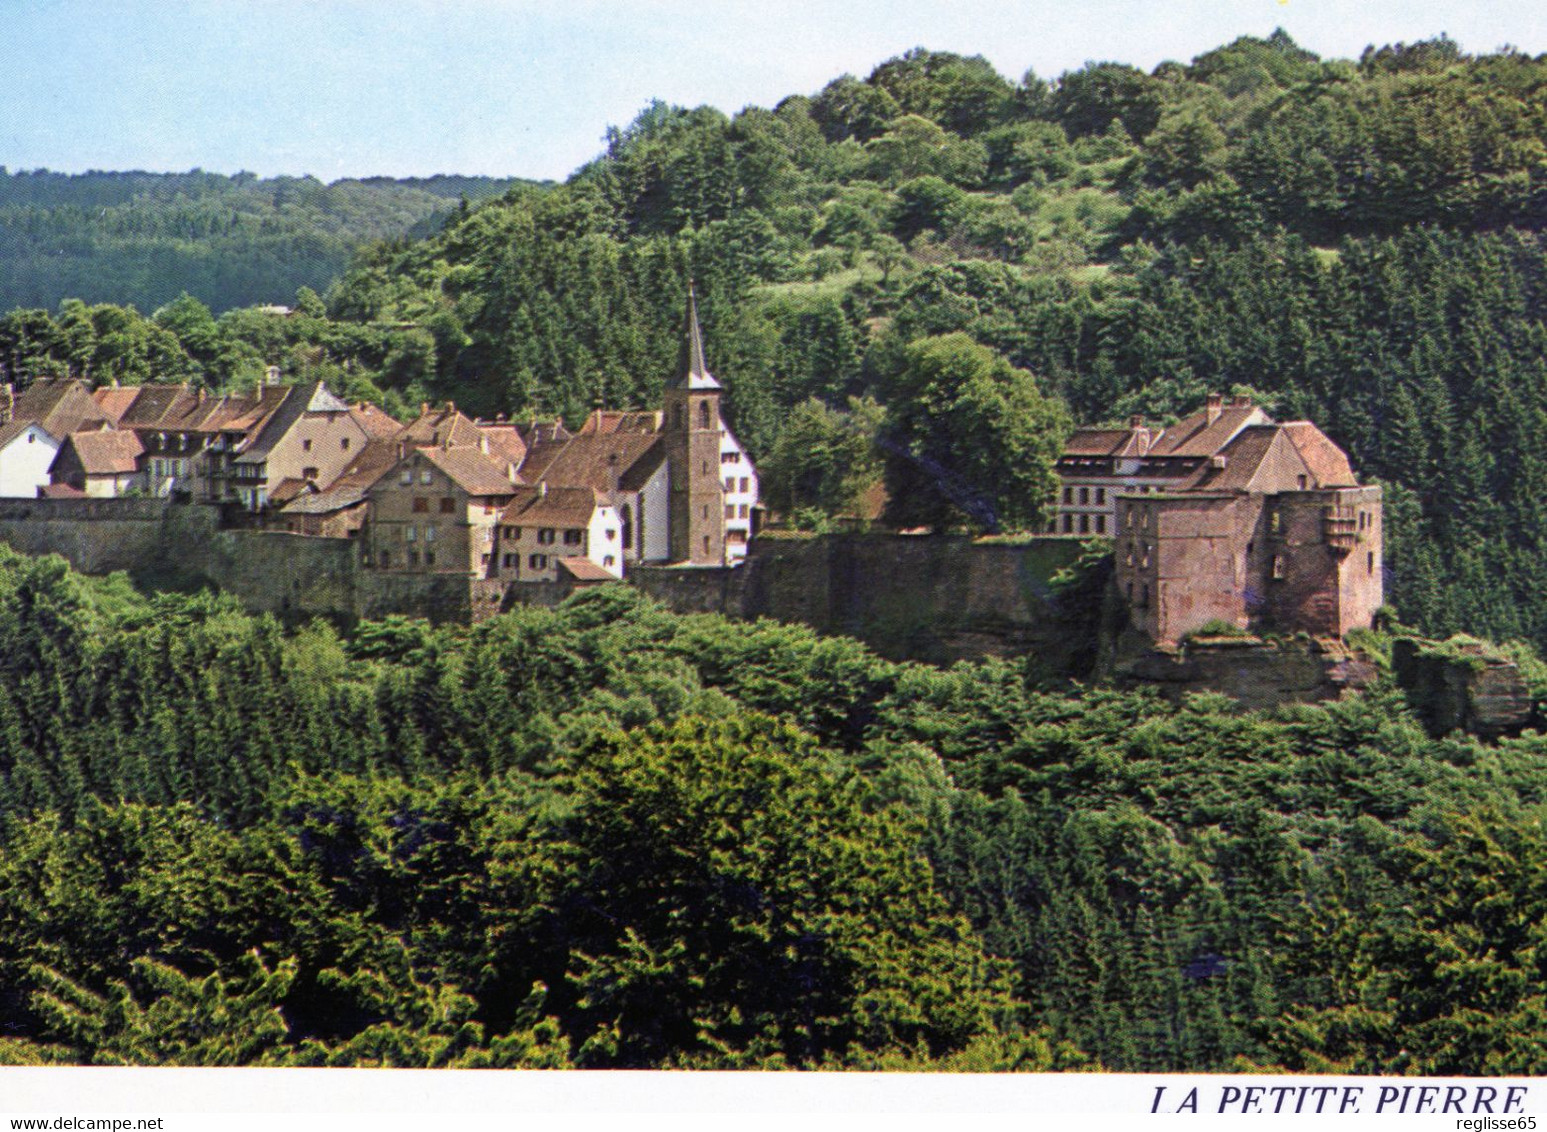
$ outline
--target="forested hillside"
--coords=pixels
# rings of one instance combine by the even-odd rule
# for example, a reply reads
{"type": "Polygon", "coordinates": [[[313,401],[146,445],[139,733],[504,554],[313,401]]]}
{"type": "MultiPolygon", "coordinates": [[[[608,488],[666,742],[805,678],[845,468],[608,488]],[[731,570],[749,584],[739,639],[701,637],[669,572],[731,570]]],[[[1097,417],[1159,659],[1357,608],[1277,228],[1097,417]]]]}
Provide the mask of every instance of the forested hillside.
{"type": "Polygon", "coordinates": [[[0,307],[54,307],[66,298],[131,305],[148,312],[187,292],[218,311],[256,304],[288,304],[300,286],[324,290],[364,244],[428,234],[464,200],[474,201],[502,194],[519,182],[476,177],[343,180],[326,185],[310,177],[261,179],[249,172],[227,177],[196,170],[185,174],[118,173],[54,174],[45,170],[9,172],[0,169],[0,307]]]}
{"type": "MultiPolygon", "coordinates": [[[[983,661],[942,670],[881,660],[858,644],[787,626],[674,616],[622,586],[452,629],[393,618],[341,635],[320,624],[290,634],[216,596],[138,596],[122,578],[82,580],[59,561],[0,554],[0,942],[1,1060],[14,1063],[498,1066],[1212,1070],[1541,1075],[1539,938],[1547,921],[1547,739],[1430,739],[1389,686],[1346,702],[1244,716],[1212,696],[1172,706],[1149,694],[1038,689],[1020,662],[983,661]]],[[[1537,697],[1547,694],[1547,669],[1528,663],[1537,697]]]]}
{"type": "MultiPolygon", "coordinates": [[[[1318,59],[1278,32],[1144,72],[1119,63],[1094,63],[1053,80],[1001,77],[984,60],[920,49],[812,93],[734,115],[654,104],[609,137],[606,151],[559,187],[524,186],[454,215],[430,238],[380,243],[328,288],[342,231],[405,225],[409,202],[468,185],[395,185],[385,198],[360,185],[267,180],[202,192],[195,176],[164,184],[136,174],[79,184],[71,205],[9,204],[7,225],[61,223],[91,266],[90,218],[133,230],[142,200],[168,196],[160,236],[208,263],[215,231],[250,231],[284,263],[317,265],[291,320],[234,309],[215,319],[175,270],[158,274],[155,298],[115,284],[106,297],[155,312],[154,320],[104,304],[16,312],[0,322],[0,358],[12,375],[55,372],[244,384],[271,362],[396,406],[449,397],[472,412],[560,413],[573,421],[596,405],[651,405],[676,361],[681,302],[689,276],[697,280],[713,368],[726,378],[737,429],[761,461],[770,500],[808,524],[849,506],[894,455],[920,453],[919,420],[943,426],[927,465],[997,499],[989,511],[946,507],[944,518],[981,527],[1034,522],[1039,507],[1010,473],[1040,455],[1024,420],[1054,437],[1065,423],[1182,414],[1211,390],[1251,392],[1280,417],[1311,417],[1349,451],[1360,473],[1386,483],[1391,597],[1404,619],[1436,635],[1462,630],[1547,643],[1547,451],[1547,248],[1547,62],[1510,51],[1471,57],[1448,39],[1370,48],[1358,61],[1318,59]],[[972,393],[940,399],[945,369],[972,393]],[[934,340],[960,331],[993,355],[934,340]],[[259,200],[251,219],[232,200],[259,200]]],[[[4,190],[18,201],[36,177],[12,176],[4,190]]],[[[256,246],[234,269],[259,271],[266,253],[256,246]]]]}

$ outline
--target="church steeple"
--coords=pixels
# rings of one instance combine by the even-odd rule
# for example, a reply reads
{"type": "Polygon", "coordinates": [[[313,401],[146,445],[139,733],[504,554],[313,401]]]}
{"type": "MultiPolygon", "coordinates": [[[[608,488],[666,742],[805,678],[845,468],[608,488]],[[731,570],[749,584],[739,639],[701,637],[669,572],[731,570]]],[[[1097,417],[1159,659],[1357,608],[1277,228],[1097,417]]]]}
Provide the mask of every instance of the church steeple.
{"type": "Polygon", "coordinates": [[[709,371],[706,363],[702,335],[698,320],[695,289],[690,279],[682,355],[679,361],[679,374],[677,384],[679,388],[699,390],[717,390],[722,387],[709,371]]]}

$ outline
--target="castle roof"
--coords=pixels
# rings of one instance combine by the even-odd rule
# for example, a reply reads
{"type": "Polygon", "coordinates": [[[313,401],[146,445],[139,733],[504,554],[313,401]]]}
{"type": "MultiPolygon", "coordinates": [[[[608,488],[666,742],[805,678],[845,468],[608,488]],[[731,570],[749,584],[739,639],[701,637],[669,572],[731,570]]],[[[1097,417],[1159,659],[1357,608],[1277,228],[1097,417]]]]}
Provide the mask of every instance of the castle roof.
{"type": "Polygon", "coordinates": [[[1188,458],[1209,457],[1219,452],[1244,428],[1253,425],[1272,423],[1270,417],[1259,407],[1239,400],[1226,404],[1220,404],[1217,398],[1211,398],[1212,404],[1163,430],[1150,446],[1146,455],[1150,458],[1188,458]]]}
{"type": "Polygon", "coordinates": [[[1314,424],[1308,421],[1286,422],[1282,427],[1320,487],[1357,487],[1357,481],[1346,454],[1314,424]]]}

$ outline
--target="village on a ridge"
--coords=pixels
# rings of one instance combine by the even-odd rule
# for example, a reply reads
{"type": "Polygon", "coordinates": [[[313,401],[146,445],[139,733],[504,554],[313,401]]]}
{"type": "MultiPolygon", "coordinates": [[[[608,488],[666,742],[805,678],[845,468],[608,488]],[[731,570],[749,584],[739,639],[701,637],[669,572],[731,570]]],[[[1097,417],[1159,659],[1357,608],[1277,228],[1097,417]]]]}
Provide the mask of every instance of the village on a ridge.
{"type": "MultiPolygon", "coordinates": [[[[187,385],[89,386],[78,378],[50,378],[0,394],[0,496],[54,501],[160,499],[220,508],[222,525],[353,543],[365,573],[457,577],[488,583],[555,583],[567,589],[625,578],[632,566],[659,565],[733,569],[745,563],[762,519],[757,471],[720,410],[722,387],[708,367],[694,300],[689,294],[682,364],[657,410],[593,411],[573,433],[559,420],[470,419],[450,404],[422,409],[406,426],[369,403],[346,404],[319,383],[283,385],[276,369],[251,396],[217,396],[187,385]]],[[[1045,538],[1113,539],[1116,586],[1133,627],[1157,644],[1170,645],[1210,625],[1337,638],[1370,624],[1383,599],[1381,488],[1359,484],[1344,452],[1310,421],[1276,422],[1248,399],[1211,395],[1200,410],[1163,429],[1134,417],[1125,428],[1080,427],[1069,438],[1056,468],[1061,484],[1045,538]]],[[[96,507],[78,523],[111,514],[96,507]]]]}

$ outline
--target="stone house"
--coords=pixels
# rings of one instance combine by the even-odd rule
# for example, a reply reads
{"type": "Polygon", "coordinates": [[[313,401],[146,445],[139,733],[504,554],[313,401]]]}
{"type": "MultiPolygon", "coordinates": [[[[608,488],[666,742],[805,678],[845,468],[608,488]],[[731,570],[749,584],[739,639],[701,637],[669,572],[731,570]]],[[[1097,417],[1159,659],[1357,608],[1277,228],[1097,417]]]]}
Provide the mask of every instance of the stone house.
{"type": "Polygon", "coordinates": [[[457,573],[479,578],[488,576],[494,564],[495,528],[516,487],[510,475],[474,445],[410,447],[405,440],[392,467],[363,490],[368,508],[362,552],[365,564],[382,571],[457,573]]]}
{"type": "Polygon", "coordinates": [[[1115,579],[1134,625],[1157,643],[1172,644],[1214,621],[1249,630],[1304,631],[1318,636],[1341,637],[1353,628],[1368,626],[1383,599],[1381,488],[1359,485],[1345,454],[1310,422],[1247,424],[1185,478],[1156,491],[1121,491],[1115,497],[1115,579]]]}
{"type": "Polygon", "coordinates": [[[500,517],[495,540],[495,559],[489,576],[509,581],[558,581],[563,570],[577,580],[594,580],[596,572],[577,565],[583,561],[605,572],[609,579],[621,579],[624,571],[621,524],[617,510],[605,502],[601,493],[589,487],[550,487],[545,484],[519,486],[500,517]]]}

